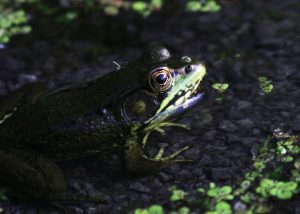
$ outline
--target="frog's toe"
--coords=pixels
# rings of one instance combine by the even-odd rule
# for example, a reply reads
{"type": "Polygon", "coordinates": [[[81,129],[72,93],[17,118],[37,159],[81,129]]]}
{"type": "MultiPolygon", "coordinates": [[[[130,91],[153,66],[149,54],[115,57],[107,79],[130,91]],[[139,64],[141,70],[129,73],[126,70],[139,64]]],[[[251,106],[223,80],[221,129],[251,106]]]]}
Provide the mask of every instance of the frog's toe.
{"type": "Polygon", "coordinates": [[[161,147],[155,156],[154,159],[158,159],[162,158],[162,157],[164,153],[164,147],[162,147],[162,149],[161,147]]]}
{"type": "Polygon", "coordinates": [[[189,146],[186,146],[181,149],[170,155],[169,158],[173,159],[185,151],[189,149],[189,146]]]}
{"type": "Polygon", "coordinates": [[[193,162],[193,160],[187,159],[176,159],[177,155],[178,156],[185,151],[189,149],[189,146],[187,146],[183,148],[168,156],[167,157],[163,157],[164,149],[165,148],[161,148],[157,154],[156,155],[154,159],[158,161],[166,162],[166,164],[171,165],[169,164],[178,163],[184,163],[193,162]]]}
{"type": "Polygon", "coordinates": [[[177,159],[178,156],[189,148],[189,146],[187,146],[183,148],[168,156],[163,157],[164,152],[164,148],[161,148],[155,156],[154,158],[146,157],[148,156],[144,155],[144,166],[146,166],[146,168],[144,168],[144,171],[147,175],[149,171],[151,173],[158,171],[172,164],[177,163],[189,163],[193,162],[193,160],[181,158],[179,159],[177,159]]]}
{"type": "Polygon", "coordinates": [[[189,146],[186,146],[179,150],[169,156],[165,157],[163,157],[164,152],[164,148],[163,147],[159,149],[159,150],[155,156],[154,159],[157,160],[165,160],[170,159],[168,160],[173,160],[179,155],[185,151],[189,149],[189,146]]]}

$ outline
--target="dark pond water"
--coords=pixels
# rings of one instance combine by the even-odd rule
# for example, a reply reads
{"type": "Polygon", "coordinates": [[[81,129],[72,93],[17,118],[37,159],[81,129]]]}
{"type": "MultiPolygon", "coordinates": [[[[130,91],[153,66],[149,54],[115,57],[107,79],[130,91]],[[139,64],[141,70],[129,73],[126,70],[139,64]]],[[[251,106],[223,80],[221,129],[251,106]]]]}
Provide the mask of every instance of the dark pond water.
{"type": "MultiPolygon", "coordinates": [[[[215,182],[220,185],[236,185],[251,168],[252,157],[267,136],[271,134],[277,127],[296,133],[300,133],[300,30],[300,5],[298,0],[278,1],[257,1],[245,0],[243,1],[229,1],[225,3],[221,12],[213,14],[195,14],[180,12],[167,15],[155,14],[137,23],[130,17],[124,18],[118,17],[108,21],[101,21],[92,29],[87,25],[85,33],[79,34],[77,29],[66,32],[56,26],[46,25],[47,21],[40,21],[34,24],[35,31],[29,36],[16,38],[7,47],[0,49],[0,95],[4,95],[26,83],[38,80],[46,83],[49,87],[53,87],[107,73],[116,68],[112,61],[123,62],[133,59],[140,54],[144,45],[153,42],[158,42],[165,45],[176,55],[189,55],[203,60],[207,66],[209,80],[213,82],[228,82],[230,86],[223,101],[206,106],[199,105],[185,115],[180,122],[192,126],[192,131],[169,130],[167,136],[162,139],[153,138],[163,144],[172,142],[171,150],[185,144],[192,144],[192,149],[185,152],[184,156],[195,160],[194,164],[174,165],[155,175],[143,177],[132,176],[121,169],[120,158],[116,156],[109,157],[104,161],[99,163],[96,158],[92,158],[61,164],[70,185],[70,192],[88,195],[103,193],[107,203],[101,204],[86,203],[68,207],[76,213],[124,213],[136,207],[142,207],[157,203],[164,205],[169,210],[172,206],[169,201],[169,187],[176,185],[191,194],[196,188],[205,186],[210,182],[215,182]],[[258,76],[266,76],[273,81],[274,89],[270,95],[261,96],[258,81],[258,76]],[[110,37],[103,36],[107,31],[110,37]]],[[[300,213],[299,197],[285,202],[269,202],[275,206],[274,213],[300,213]]],[[[2,204],[7,213],[36,213],[36,205],[18,202],[8,202],[2,204]]],[[[52,209],[41,204],[38,208],[50,213],[52,209]]],[[[197,214],[202,208],[195,208],[197,214]]]]}

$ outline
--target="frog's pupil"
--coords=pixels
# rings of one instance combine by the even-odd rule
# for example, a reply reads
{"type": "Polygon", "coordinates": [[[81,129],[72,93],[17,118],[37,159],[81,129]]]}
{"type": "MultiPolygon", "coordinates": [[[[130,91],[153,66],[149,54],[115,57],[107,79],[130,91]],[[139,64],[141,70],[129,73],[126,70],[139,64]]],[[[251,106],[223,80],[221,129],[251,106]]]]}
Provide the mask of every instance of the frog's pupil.
{"type": "Polygon", "coordinates": [[[164,84],[165,83],[167,79],[167,75],[163,73],[162,73],[158,75],[157,75],[155,79],[158,84],[164,84]]]}

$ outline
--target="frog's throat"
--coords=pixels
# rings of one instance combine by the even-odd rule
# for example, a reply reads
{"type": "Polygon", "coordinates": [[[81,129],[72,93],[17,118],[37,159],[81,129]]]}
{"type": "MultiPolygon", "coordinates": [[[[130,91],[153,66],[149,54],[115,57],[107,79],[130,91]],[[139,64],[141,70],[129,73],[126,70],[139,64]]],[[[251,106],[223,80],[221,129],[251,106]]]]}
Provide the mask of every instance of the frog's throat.
{"type": "Polygon", "coordinates": [[[146,133],[152,130],[156,130],[161,129],[161,126],[165,126],[164,125],[169,117],[173,115],[181,112],[186,110],[186,109],[191,107],[198,103],[199,103],[200,99],[201,101],[205,93],[198,93],[198,94],[192,97],[186,101],[186,102],[171,109],[166,110],[154,116],[145,122],[143,128],[144,126],[144,132],[146,133]]]}
{"type": "Polygon", "coordinates": [[[199,65],[196,65],[195,71],[188,74],[185,78],[180,80],[177,84],[173,86],[172,90],[168,92],[168,94],[164,100],[162,102],[155,115],[157,115],[164,111],[171,111],[182,105],[188,107],[188,105],[192,100],[189,99],[193,99],[193,94],[197,89],[201,81],[205,75],[206,74],[206,70],[204,66],[201,64],[197,64],[199,65]]]}

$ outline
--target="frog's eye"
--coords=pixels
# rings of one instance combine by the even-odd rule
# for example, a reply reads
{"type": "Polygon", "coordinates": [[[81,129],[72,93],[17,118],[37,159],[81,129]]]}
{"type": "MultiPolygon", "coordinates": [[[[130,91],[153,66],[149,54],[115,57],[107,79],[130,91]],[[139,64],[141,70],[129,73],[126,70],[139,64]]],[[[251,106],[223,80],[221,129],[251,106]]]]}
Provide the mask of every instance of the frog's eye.
{"type": "Polygon", "coordinates": [[[150,85],[153,90],[161,92],[167,90],[172,85],[172,81],[173,79],[171,71],[167,68],[159,68],[154,70],[153,70],[150,75],[149,82],[150,85]]]}

